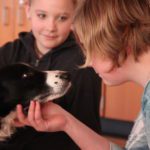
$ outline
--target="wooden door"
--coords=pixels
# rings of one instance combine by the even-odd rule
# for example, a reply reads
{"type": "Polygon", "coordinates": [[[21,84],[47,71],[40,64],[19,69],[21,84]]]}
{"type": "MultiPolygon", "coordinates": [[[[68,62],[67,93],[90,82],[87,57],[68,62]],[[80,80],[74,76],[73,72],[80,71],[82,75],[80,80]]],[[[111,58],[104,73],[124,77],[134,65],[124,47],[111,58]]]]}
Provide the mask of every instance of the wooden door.
{"type": "Polygon", "coordinates": [[[14,26],[15,30],[14,37],[16,38],[18,37],[18,33],[22,32],[23,31],[30,31],[30,25],[28,20],[26,16],[25,7],[25,0],[15,0],[15,8],[16,12],[15,17],[15,22],[14,26]]]}
{"type": "Polygon", "coordinates": [[[14,22],[14,0],[0,0],[0,46],[7,42],[7,41],[11,41],[13,39],[14,35],[14,24],[13,26],[14,22]]]}
{"type": "Polygon", "coordinates": [[[143,91],[142,87],[133,83],[129,82],[119,86],[115,86],[111,87],[109,86],[103,85],[103,101],[104,101],[103,105],[102,115],[107,118],[117,119],[121,120],[132,121],[136,118],[140,109],[142,93],[143,91]]]}

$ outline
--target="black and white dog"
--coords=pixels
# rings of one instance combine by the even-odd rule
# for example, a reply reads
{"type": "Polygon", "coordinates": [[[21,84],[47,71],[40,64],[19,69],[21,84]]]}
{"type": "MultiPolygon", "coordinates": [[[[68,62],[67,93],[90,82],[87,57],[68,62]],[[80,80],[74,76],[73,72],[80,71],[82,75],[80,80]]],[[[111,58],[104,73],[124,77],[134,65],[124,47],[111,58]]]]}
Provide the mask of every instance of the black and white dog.
{"type": "Polygon", "coordinates": [[[12,64],[14,65],[7,66],[1,69],[0,70],[0,141],[3,141],[10,137],[15,131],[16,128],[14,127],[12,122],[16,117],[16,113],[15,109],[17,104],[21,104],[25,108],[29,106],[30,100],[37,100],[40,102],[46,102],[60,97],[64,95],[68,90],[71,85],[70,81],[70,77],[68,73],[63,71],[48,71],[44,72],[37,70],[30,66],[25,64],[12,64]]]}

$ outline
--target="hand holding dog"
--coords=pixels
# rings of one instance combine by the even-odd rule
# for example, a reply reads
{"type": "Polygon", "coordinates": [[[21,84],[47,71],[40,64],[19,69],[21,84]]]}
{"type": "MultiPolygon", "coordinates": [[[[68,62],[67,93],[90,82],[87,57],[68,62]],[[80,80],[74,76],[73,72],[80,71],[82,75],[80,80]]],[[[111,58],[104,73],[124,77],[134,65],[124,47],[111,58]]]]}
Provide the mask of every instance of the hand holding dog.
{"type": "Polygon", "coordinates": [[[22,124],[27,125],[34,127],[37,131],[54,132],[59,131],[63,131],[67,133],[77,144],[82,149],[90,150],[94,147],[96,147],[95,150],[97,149],[102,150],[104,149],[109,150],[110,146],[109,142],[104,138],[97,134],[92,130],[74,117],[58,105],[52,102],[49,102],[42,104],[36,101],[32,101],[30,104],[28,114],[27,116],[24,115],[22,110],[22,106],[20,105],[17,106],[17,113],[18,119],[22,124]],[[96,140],[90,140],[92,139],[88,137],[91,137],[96,140]]]}
{"type": "MultiPolygon", "coordinates": [[[[35,101],[31,101],[29,108],[28,114],[29,115],[25,116],[22,110],[22,106],[20,105],[17,106],[17,114],[18,120],[21,126],[26,125],[34,127],[37,131],[46,131],[50,132],[63,131],[65,130],[65,126],[67,125],[67,115],[68,113],[62,108],[58,105],[53,103],[54,102],[48,102],[43,104],[39,104],[39,102],[35,101]]],[[[17,126],[17,123],[16,124],[17,126]]]]}

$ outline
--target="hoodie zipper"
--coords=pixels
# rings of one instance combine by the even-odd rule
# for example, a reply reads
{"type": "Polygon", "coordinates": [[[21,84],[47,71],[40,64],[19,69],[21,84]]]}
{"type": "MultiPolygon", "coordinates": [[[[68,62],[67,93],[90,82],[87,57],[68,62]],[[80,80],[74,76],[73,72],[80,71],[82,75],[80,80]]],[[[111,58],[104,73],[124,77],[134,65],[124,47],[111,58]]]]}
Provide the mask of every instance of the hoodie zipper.
{"type": "Polygon", "coordinates": [[[39,61],[41,60],[37,59],[36,59],[35,63],[35,67],[38,67],[39,65],[39,61]]]}

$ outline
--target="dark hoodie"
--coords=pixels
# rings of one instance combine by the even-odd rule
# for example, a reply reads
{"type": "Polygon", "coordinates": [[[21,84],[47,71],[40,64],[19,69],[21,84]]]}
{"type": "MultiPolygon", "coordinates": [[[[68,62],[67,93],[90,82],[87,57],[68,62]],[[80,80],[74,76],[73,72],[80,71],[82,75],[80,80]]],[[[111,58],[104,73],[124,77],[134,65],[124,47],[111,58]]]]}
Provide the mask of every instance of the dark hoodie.
{"type": "MultiPolygon", "coordinates": [[[[73,115],[92,129],[98,133],[100,133],[99,114],[99,105],[101,86],[101,81],[92,68],[79,69],[78,66],[82,64],[84,59],[81,52],[79,47],[76,43],[72,33],[65,42],[61,45],[53,49],[42,57],[41,59],[38,59],[34,49],[34,42],[35,40],[31,32],[29,33],[21,33],[18,39],[12,42],[6,44],[0,48],[0,67],[2,67],[11,64],[20,62],[24,62],[29,64],[41,70],[65,70],[70,72],[72,76],[72,87],[68,93],[60,99],[54,101],[63,107],[73,115]]],[[[35,131],[32,127],[26,127],[24,128],[19,128],[15,134],[10,139],[5,142],[0,142],[0,150],[42,150],[40,149],[47,150],[79,150],[78,146],[74,143],[66,133],[62,132],[47,133],[35,131]]]]}

